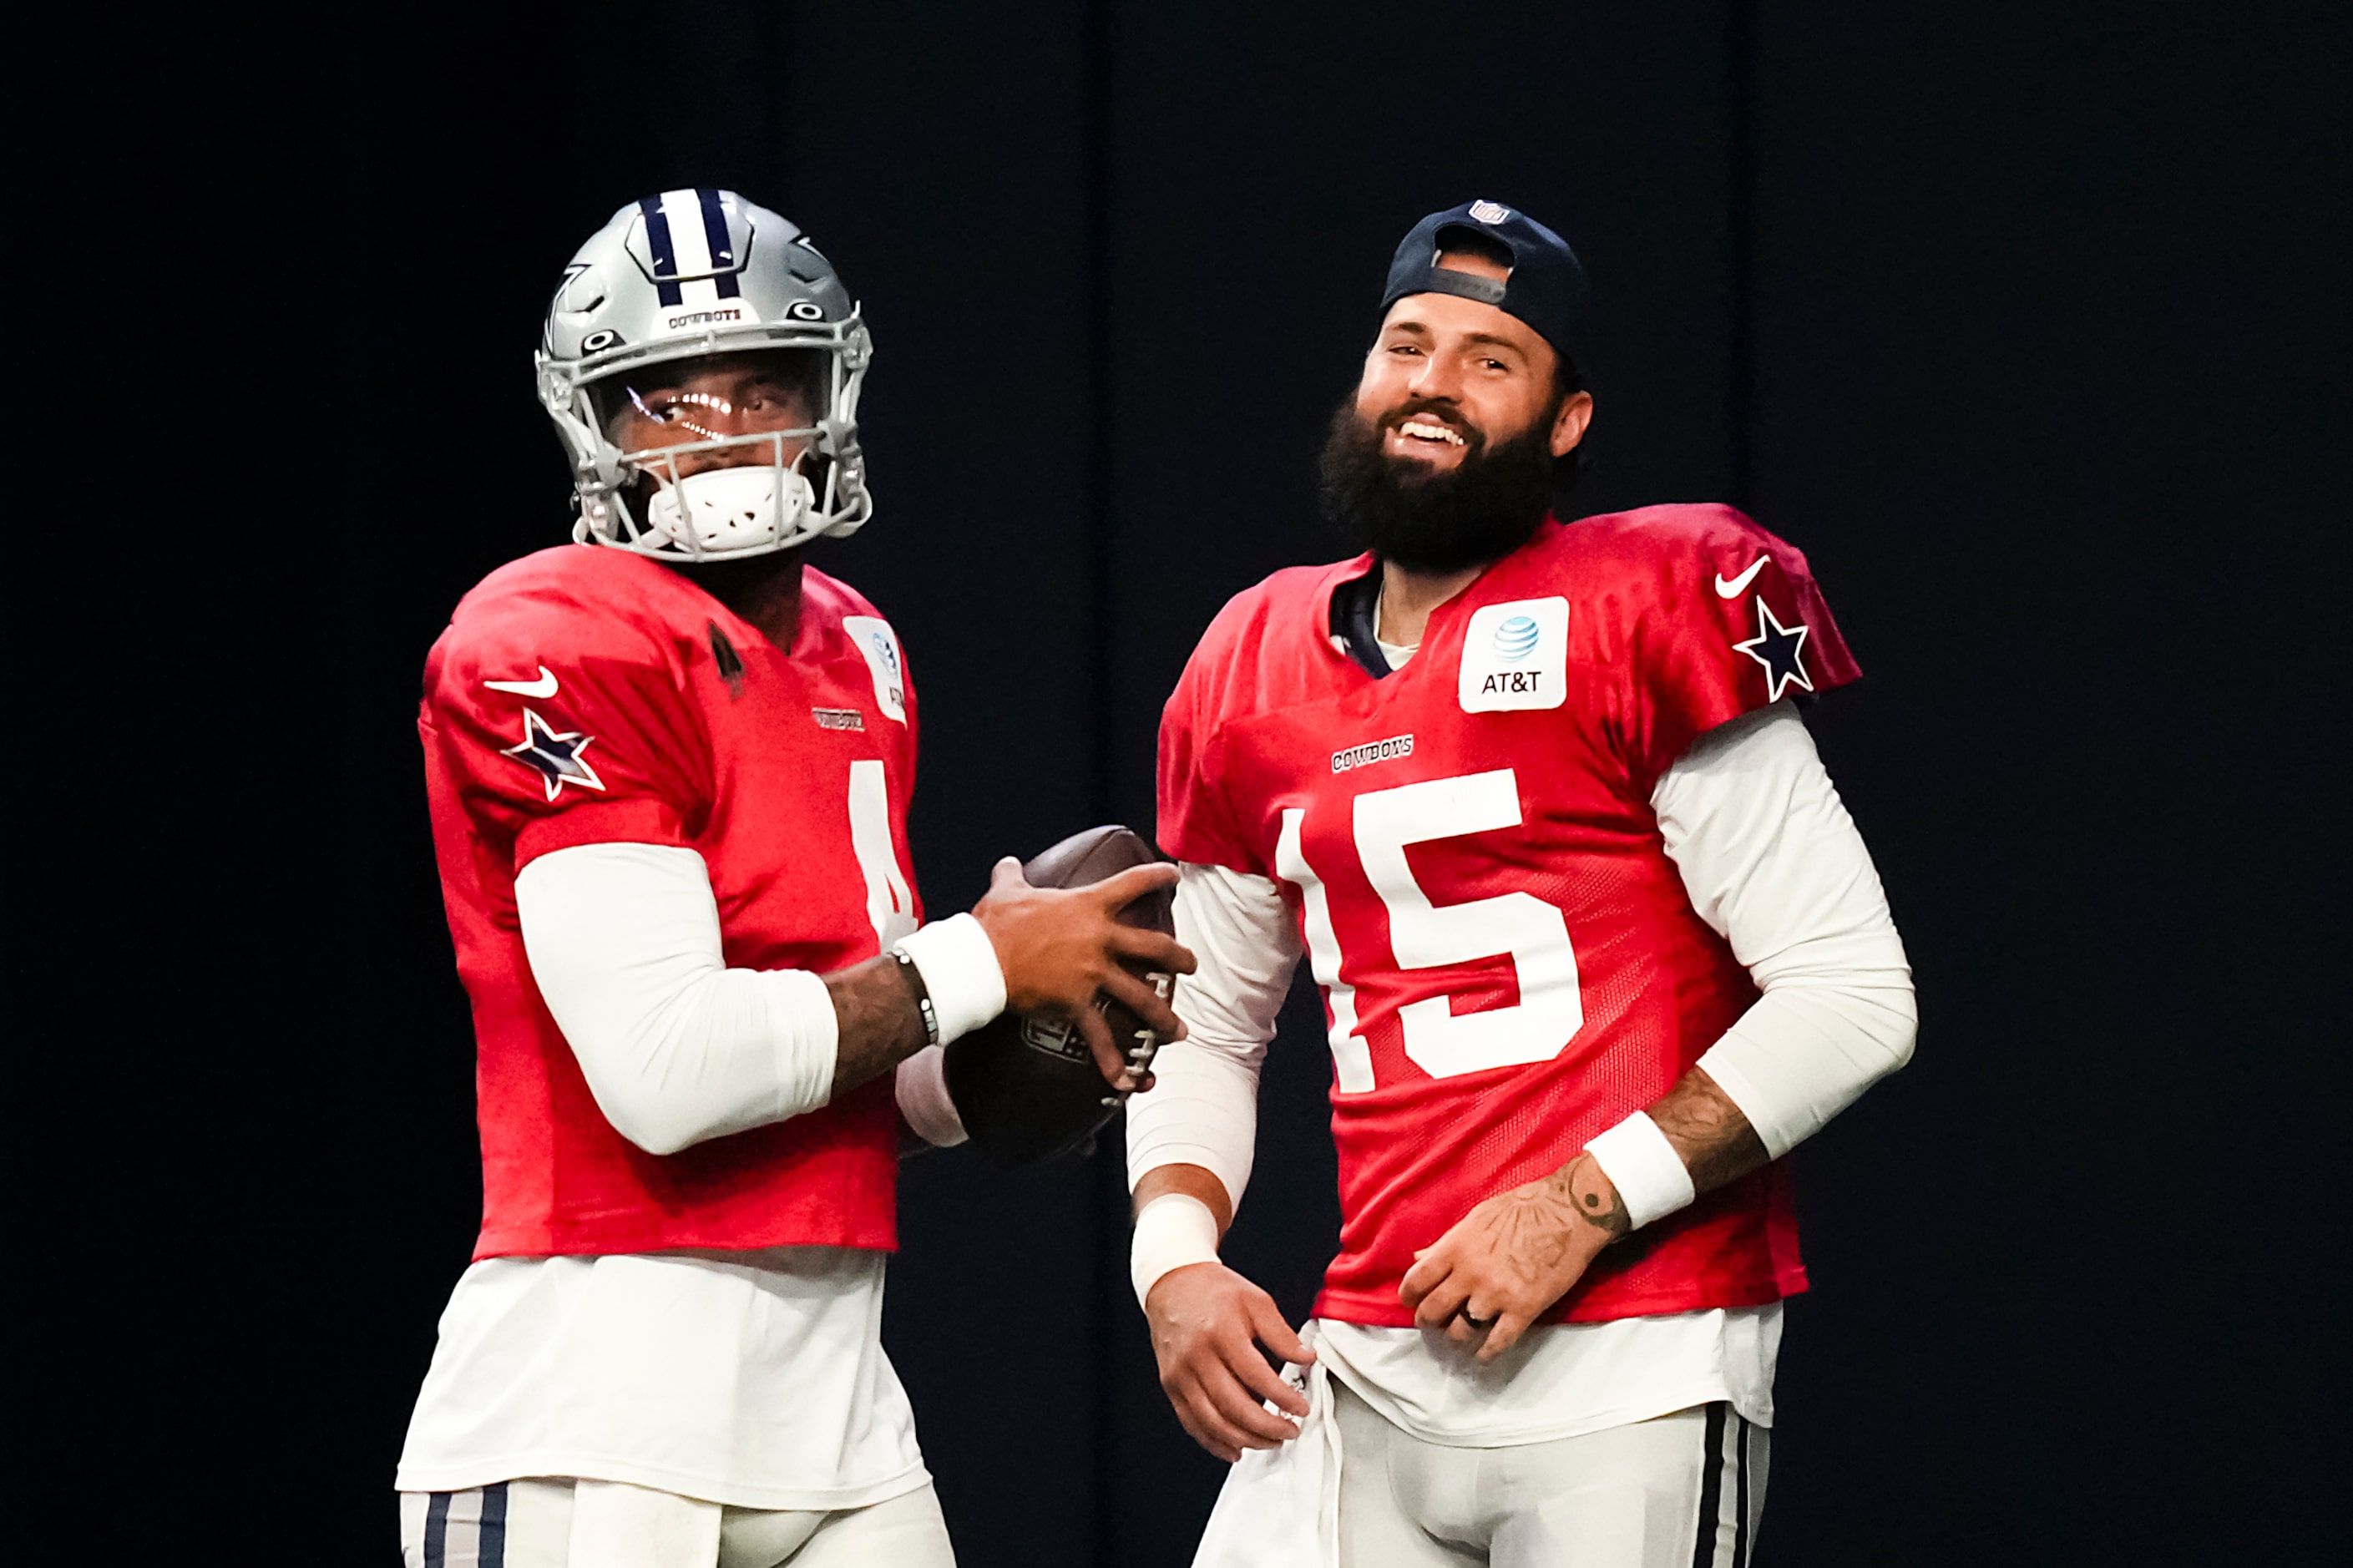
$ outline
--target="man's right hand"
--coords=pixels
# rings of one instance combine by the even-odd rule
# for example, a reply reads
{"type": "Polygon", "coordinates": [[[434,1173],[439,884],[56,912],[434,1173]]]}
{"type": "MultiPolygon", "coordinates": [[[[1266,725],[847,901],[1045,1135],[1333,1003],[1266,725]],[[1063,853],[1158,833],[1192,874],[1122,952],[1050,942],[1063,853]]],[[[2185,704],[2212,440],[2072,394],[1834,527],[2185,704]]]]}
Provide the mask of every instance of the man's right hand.
{"type": "Polygon", "coordinates": [[[1174,1268],[1151,1285],[1145,1305],[1161,1382],[1181,1425],[1204,1448],[1230,1464],[1247,1448],[1272,1448],[1297,1435],[1296,1422],[1309,1413],[1305,1396],[1271,1368],[1258,1348],[1261,1344],[1286,1362],[1305,1366],[1314,1355],[1295,1335],[1267,1292],[1219,1262],[1202,1262],[1174,1268]],[[1267,1410],[1262,1402],[1271,1402],[1293,1420],[1267,1410]]]}
{"type": "Polygon", "coordinates": [[[1177,869],[1169,864],[1135,867],[1085,887],[1066,889],[1031,887],[1024,879],[1019,860],[1007,857],[994,869],[990,889],[971,912],[989,936],[1004,976],[1008,1008],[1018,1012],[1045,1014],[1070,1020],[1087,1040],[1107,1081],[1124,1092],[1139,1087],[1095,1002],[1100,991],[1119,1000],[1164,1039],[1182,1038],[1183,1028],[1167,1000],[1121,963],[1125,959],[1155,971],[1189,974],[1196,967],[1191,952],[1165,933],[1119,924],[1115,914],[1134,900],[1175,883],[1177,869]]]}

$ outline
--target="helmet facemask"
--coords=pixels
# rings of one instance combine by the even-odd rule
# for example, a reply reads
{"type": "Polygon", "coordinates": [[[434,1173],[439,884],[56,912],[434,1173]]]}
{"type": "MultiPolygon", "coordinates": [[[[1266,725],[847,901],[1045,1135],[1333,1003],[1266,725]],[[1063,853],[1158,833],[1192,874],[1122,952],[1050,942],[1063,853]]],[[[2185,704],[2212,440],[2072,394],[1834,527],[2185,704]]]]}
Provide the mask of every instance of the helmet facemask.
{"type": "Polygon", "coordinates": [[[574,536],[673,562],[735,560],[790,549],[820,535],[846,536],[871,511],[856,432],[856,405],[869,349],[863,324],[854,314],[845,322],[708,335],[687,344],[592,355],[543,377],[542,396],[573,453],[579,518],[574,536]],[[792,413],[772,412],[778,400],[790,400],[792,413]]]}

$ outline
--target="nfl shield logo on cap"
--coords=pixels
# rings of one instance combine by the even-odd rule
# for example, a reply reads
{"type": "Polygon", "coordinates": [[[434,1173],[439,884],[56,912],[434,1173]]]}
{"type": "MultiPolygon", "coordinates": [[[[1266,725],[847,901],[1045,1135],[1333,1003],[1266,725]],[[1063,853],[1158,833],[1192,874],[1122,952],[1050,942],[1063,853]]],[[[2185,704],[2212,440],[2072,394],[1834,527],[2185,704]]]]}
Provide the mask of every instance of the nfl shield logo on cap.
{"type": "Polygon", "coordinates": [[[1468,214],[1482,224],[1493,225],[1503,223],[1510,215],[1509,209],[1494,203],[1482,200],[1471,204],[1468,214]]]}

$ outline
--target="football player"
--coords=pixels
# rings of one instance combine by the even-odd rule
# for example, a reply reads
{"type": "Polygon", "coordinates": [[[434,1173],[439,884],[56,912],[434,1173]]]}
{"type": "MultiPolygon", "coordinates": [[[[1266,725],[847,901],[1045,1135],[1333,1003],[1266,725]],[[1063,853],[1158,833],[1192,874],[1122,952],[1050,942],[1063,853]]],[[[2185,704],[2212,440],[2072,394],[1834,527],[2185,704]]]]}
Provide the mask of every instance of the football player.
{"type": "Polygon", "coordinates": [[[1549,502],[1574,470],[1594,405],[1572,356],[1587,284],[1570,247],[1524,213],[1480,200],[1425,217],[1394,253],[1375,341],[1322,454],[1323,506],[1367,548],[1348,562],[1282,571],[1232,600],[1210,626],[1165,710],[1159,763],[1159,841],[1182,862],[1176,925],[1201,965],[1176,992],[1192,1036],[1154,1060],[1159,1088],[1130,1111],[1134,1278],[1168,1396],[1187,1431],[1233,1466],[1200,1548],[1199,1563],[1716,1565],[1745,1563],[1763,1504],[1782,1300],[1803,1288],[1785,1154],[1911,1053],[1915,1022],[1908,966],[1870,858],[1816,754],[1797,704],[1858,674],[1800,552],[1727,506],[1663,506],[1561,523],[1549,502]],[[1342,1216],[1340,1251],[1302,1332],[1216,1254],[1251,1169],[1258,1067],[1303,952],[1327,1007],[1342,1216]]]}
{"type": "Polygon", "coordinates": [[[878,1338],[901,1128],[944,1143],[963,1136],[941,1049],[1009,1005],[1076,1023],[1114,1089],[1136,1088],[1093,1002],[1108,992],[1157,1030],[1177,1027],[1158,994],[1120,966],[1190,967],[1173,940],[1115,923],[1113,911],[1175,874],[1141,867],[1082,890],[1032,889],[1008,858],[973,912],[924,925],[903,838],[918,711],[898,635],[863,597],[799,559],[806,541],[855,531],[872,511],[855,420],[870,333],[831,265],[790,222],[727,191],[685,188],[625,206],[571,261],[551,307],[537,360],[539,395],[571,455],[579,514],[574,542],[507,564],[468,594],[427,659],[420,721],[438,865],[460,973],[474,1008],[485,1203],[475,1258],[452,1293],[396,1474],[409,1568],[950,1563],[953,1556],[902,1392],[878,1338]]]}

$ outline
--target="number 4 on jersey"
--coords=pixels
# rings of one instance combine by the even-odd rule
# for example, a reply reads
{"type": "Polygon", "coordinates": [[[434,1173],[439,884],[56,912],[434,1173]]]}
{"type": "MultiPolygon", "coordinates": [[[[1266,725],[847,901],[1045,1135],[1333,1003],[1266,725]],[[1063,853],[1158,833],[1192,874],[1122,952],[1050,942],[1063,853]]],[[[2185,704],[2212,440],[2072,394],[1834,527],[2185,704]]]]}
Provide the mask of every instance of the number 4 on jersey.
{"type": "Polygon", "coordinates": [[[875,931],[879,950],[885,952],[917,928],[913,895],[901,871],[892,838],[887,781],[881,760],[853,760],[849,772],[848,811],[853,850],[866,884],[868,917],[875,931]]]}
{"type": "MultiPolygon", "coordinates": [[[[1525,891],[1437,907],[1415,879],[1404,852],[1409,845],[1518,826],[1523,819],[1514,773],[1504,769],[1369,792],[1353,801],[1353,839],[1366,879],[1387,910],[1394,963],[1401,971],[1449,966],[1508,953],[1521,994],[1516,1005],[1457,1016],[1451,995],[1442,992],[1405,1003],[1398,1010],[1407,1057],[1435,1078],[1547,1060],[1563,1049],[1583,1023],[1576,956],[1560,910],[1525,891]]],[[[1304,808],[1284,809],[1277,851],[1277,874],[1301,889],[1305,937],[1314,977],[1325,988],[1332,1014],[1330,1036],[1339,1090],[1357,1093],[1376,1087],[1368,1047],[1359,1030],[1355,986],[1341,977],[1344,966],[1362,975],[1364,963],[1345,958],[1332,920],[1324,883],[1306,863],[1301,845],[1304,808]]]]}

